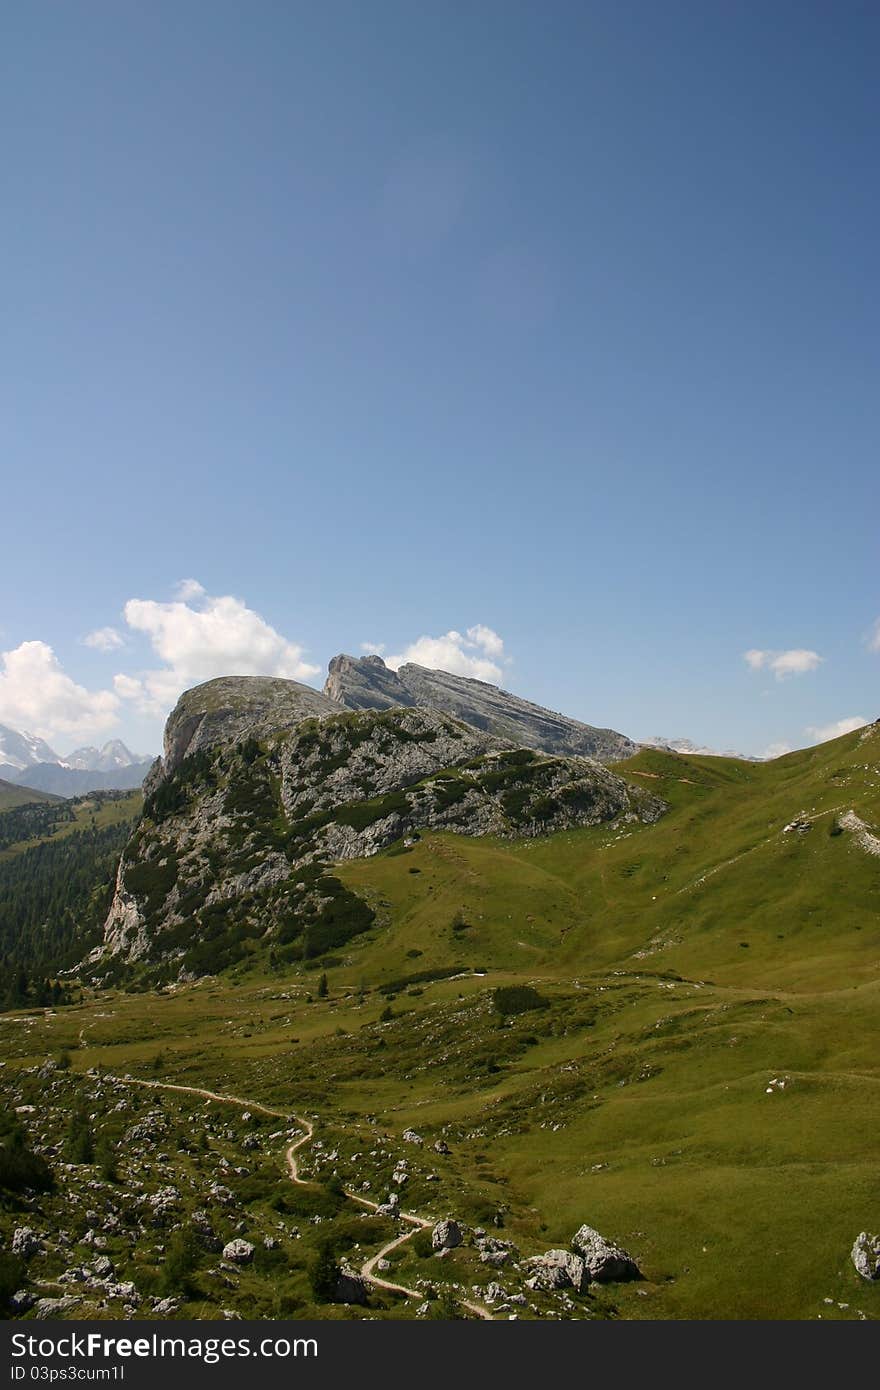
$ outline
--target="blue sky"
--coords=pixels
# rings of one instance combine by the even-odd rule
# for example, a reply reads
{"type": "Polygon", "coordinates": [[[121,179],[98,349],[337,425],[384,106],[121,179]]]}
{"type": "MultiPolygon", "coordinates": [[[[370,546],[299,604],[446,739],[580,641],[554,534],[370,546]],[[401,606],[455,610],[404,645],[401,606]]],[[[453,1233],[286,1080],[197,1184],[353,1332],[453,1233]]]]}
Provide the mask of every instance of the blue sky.
{"type": "Polygon", "coordinates": [[[750,752],[809,742],[839,720],[878,717],[878,317],[877,62],[880,9],[854,0],[730,4],[727,0],[543,4],[504,0],[300,4],[276,1],[53,5],[40,0],[11,7],[0,62],[0,122],[6,202],[3,243],[0,721],[48,734],[59,748],[118,733],[142,750],[158,748],[163,711],[182,684],[227,670],[279,671],[319,683],[329,656],[369,644],[475,671],[554,708],[640,737],[659,732],[750,752]]]}

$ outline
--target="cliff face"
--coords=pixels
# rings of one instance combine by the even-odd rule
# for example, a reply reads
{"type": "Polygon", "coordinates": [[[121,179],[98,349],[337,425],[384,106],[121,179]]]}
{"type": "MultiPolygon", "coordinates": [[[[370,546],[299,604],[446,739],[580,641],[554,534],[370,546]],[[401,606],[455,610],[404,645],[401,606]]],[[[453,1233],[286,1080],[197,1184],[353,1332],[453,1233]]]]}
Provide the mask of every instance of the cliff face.
{"type": "Polygon", "coordinates": [[[471,727],[542,752],[594,758],[605,763],[633,756],[638,750],[636,744],[614,730],[595,728],[544,708],[484,682],[406,663],[396,673],[388,668],[379,656],[356,658],[342,654],[331,660],[324,695],[350,709],[379,709],[404,706],[443,711],[471,727]]]}
{"type": "Polygon", "coordinates": [[[373,913],[332,875],[332,862],[371,854],[423,829],[444,829],[470,835],[533,836],[559,829],[621,819],[657,820],[665,805],[589,759],[543,755],[472,728],[441,712],[410,707],[342,713],[330,699],[293,683],[255,680],[215,681],[184,696],[167,723],[164,757],[147,790],[143,819],[122,857],[103,945],[94,956],[98,970],[114,957],[144,961],[171,977],[212,973],[264,945],[290,960],[320,955],[372,927],[373,913]]]}
{"type": "Polygon", "coordinates": [[[163,757],[156,761],[144,786],[148,796],[160,782],[173,774],[184,760],[206,749],[237,743],[249,737],[262,738],[292,728],[309,716],[321,716],[339,712],[339,703],[308,686],[286,679],[250,676],[217,678],[184,692],[168,719],[165,727],[163,757]]]}

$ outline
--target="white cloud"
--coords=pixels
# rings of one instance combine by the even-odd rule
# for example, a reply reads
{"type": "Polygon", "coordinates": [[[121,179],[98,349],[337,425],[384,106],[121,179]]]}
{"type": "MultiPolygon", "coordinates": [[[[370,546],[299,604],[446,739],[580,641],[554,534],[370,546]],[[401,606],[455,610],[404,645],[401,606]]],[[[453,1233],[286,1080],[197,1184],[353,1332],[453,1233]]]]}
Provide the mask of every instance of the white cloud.
{"type": "Polygon", "coordinates": [[[835,739],[865,726],[869,722],[863,716],[853,716],[838,720],[823,726],[810,726],[806,731],[818,744],[835,739]]]}
{"type": "Polygon", "coordinates": [[[792,751],[792,747],[790,743],[784,741],[780,741],[769,744],[761,756],[766,760],[771,760],[783,756],[792,751]]]}
{"type": "Polygon", "coordinates": [[[199,581],[190,578],[179,581],[175,589],[175,597],[183,602],[188,602],[199,599],[205,596],[206,591],[199,581]]]}
{"type": "Polygon", "coordinates": [[[874,624],[867,640],[868,649],[873,652],[880,652],[880,618],[878,618],[874,624]]]}
{"type": "Polygon", "coordinates": [[[368,641],[360,643],[360,650],[368,655],[383,655],[387,649],[385,643],[377,643],[368,641]]]}
{"type": "Polygon", "coordinates": [[[124,607],[125,621],[132,630],[144,634],[164,666],[130,675],[121,674],[115,678],[116,692],[125,699],[137,701],[143,713],[158,714],[167,712],[184,689],[222,675],[266,675],[302,680],[318,674],[320,668],[305,661],[301,646],[285,638],[240,599],[232,596],[209,597],[197,581],[190,579],[178,586],[178,594],[187,593],[189,601],[179,598],[171,603],[131,598],[124,607]]]}
{"type": "Polygon", "coordinates": [[[117,723],[118,696],[109,690],[90,692],[65,673],[50,646],[40,641],[26,641],[14,649],[0,654],[0,721],[18,730],[24,729],[49,741],[60,736],[73,735],[81,739],[106,731],[117,723]]]}
{"type": "Polygon", "coordinates": [[[752,670],[766,669],[772,671],[779,681],[789,676],[805,674],[816,669],[824,659],[816,652],[806,649],[791,649],[782,651],[751,649],[743,654],[745,661],[752,670]]]}
{"type": "Polygon", "coordinates": [[[144,692],[143,682],[136,678],[121,673],[114,676],[114,687],[117,694],[123,699],[135,699],[143,696],[144,692]]]}
{"type": "Polygon", "coordinates": [[[112,651],[124,646],[124,639],[120,633],[111,627],[107,626],[88,633],[83,640],[83,644],[91,648],[106,652],[112,651]]]}
{"type": "Polygon", "coordinates": [[[396,670],[402,665],[411,662],[426,667],[498,684],[502,675],[502,669],[498,662],[504,660],[504,640],[490,628],[480,624],[467,629],[465,634],[452,630],[439,637],[421,636],[401,653],[385,658],[387,666],[396,670]]]}

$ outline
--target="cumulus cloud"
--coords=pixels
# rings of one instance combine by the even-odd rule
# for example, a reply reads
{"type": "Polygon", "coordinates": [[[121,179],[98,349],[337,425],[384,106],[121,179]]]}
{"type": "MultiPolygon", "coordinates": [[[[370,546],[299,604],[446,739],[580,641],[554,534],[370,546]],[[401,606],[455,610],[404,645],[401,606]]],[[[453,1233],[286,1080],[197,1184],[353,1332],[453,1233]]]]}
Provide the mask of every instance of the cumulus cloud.
{"type": "Polygon", "coordinates": [[[162,714],[170,708],[184,689],[222,675],[266,675],[303,680],[318,674],[320,668],[305,661],[302,647],[284,637],[236,596],[210,597],[198,582],[189,578],[177,587],[178,598],[170,602],[130,598],[124,608],[124,618],[130,630],[145,635],[163,666],[131,675],[119,674],[114,681],[116,691],[123,699],[136,701],[143,713],[162,714]]]}
{"type": "Polygon", "coordinates": [[[754,671],[765,669],[773,672],[778,681],[790,676],[806,674],[816,669],[824,659],[816,652],[808,649],[770,650],[750,649],[743,654],[747,665],[754,671]]]}
{"type": "Polygon", "coordinates": [[[360,644],[360,649],[364,654],[369,655],[373,654],[382,656],[386,650],[386,644],[367,641],[360,644]]]}
{"type": "Polygon", "coordinates": [[[783,756],[792,751],[792,747],[790,743],[782,741],[772,743],[766,748],[761,756],[766,760],[771,760],[783,756]]]}
{"type": "Polygon", "coordinates": [[[143,693],[143,684],[140,679],[120,673],[114,676],[114,688],[119,697],[123,699],[134,699],[140,697],[143,693]]]}
{"type": "Polygon", "coordinates": [[[107,626],[88,633],[83,640],[83,644],[91,648],[105,652],[109,652],[124,646],[124,637],[114,628],[107,626]]]}
{"type": "Polygon", "coordinates": [[[180,580],[175,589],[175,597],[183,602],[189,602],[193,600],[200,599],[206,595],[206,591],[200,582],[191,578],[180,580]]]}
{"type": "Polygon", "coordinates": [[[498,683],[502,675],[501,663],[504,659],[504,640],[488,626],[478,624],[467,629],[464,635],[453,629],[440,637],[422,636],[405,648],[403,652],[385,658],[386,664],[394,670],[409,662],[492,683],[498,683]]]}
{"type": "Polygon", "coordinates": [[[810,726],[806,731],[816,743],[822,743],[835,739],[865,726],[869,722],[863,716],[852,716],[838,720],[823,726],[810,726]]]}
{"type": "Polygon", "coordinates": [[[34,640],[21,643],[18,647],[0,654],[0,721],[18,730],[26,730],[49,741],[62,736],[73,735],[80,739],[104,732],[116,725],[119,700],[113,691],[90,691],[75,682],[62,668],[52,648],[44,642],[34,640]]]}

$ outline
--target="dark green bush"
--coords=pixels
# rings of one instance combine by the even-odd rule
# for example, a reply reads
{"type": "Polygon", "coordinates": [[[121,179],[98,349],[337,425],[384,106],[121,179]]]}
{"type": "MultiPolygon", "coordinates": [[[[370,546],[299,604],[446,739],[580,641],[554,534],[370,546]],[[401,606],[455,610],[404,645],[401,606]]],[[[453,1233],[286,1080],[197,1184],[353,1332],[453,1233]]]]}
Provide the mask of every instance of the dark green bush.
{"type": "Polygon", "coordinates": [[[197,1237],[192,1228],[183,1228],[172,1233],[168,1241],[162,1266],[160,1272],[160,1291],[165,1295],[182,1294],[190,1297],[195,1293],[192,1276],[198,1265],[202,1251],[197,1237]]]}
{"type": "Polygon", "coordinates": [[[0,1317],[5,1316],[5,1311],[13,1295],[21,1286],[25,1278],[25,1269],[24,1262],[18,1257],[7,1251],[0,1251],[0,1317]]]}
{"type": "Polygon", "coordinates": [[[81,1096],[75,1100],[69,1119],[65,1147],[65,1154],[69,1162],[78,1165],[87,1165],[93,1163],[95,1154],[93,1133],[85,1098],[81,1096]]]}
{"type": "Polygon", "coordinates": [[[54,1185],[52,1174],[44,1159],[30,1150],[25,1132],[16,1118],[4,1110],[0,1115],[0,1191],[17,1194],[29,1189],[40,1191],[50,1191],[54,1185]]]}
{"type": "Polygon", "coordinates": [[[404,792],[398,791],[381,797],[340,807],[334,812],[334,819],[340,824],[349,826],[357,831],[363,830],[375,822],[394,813],[405,815],[409,812],[409,802],[404,792]]]}
{"type": "Polygon", "coordinates": [[[498,987],[493,991],[493,1004],[496,1011],[502,1017],[521,1014],[532,1010],[548,1008],[550,1001],[531,986],[518,985],[498,987]]]}
{"type": "Polygon", "coordinates": [[[334,1301],[339,1269],[332,1241],[329,1236],[323,1236],[318,1242],[309,1267],[309,1281],[313,1297],[317,1303],[328,1303],[334,1301]]]}

